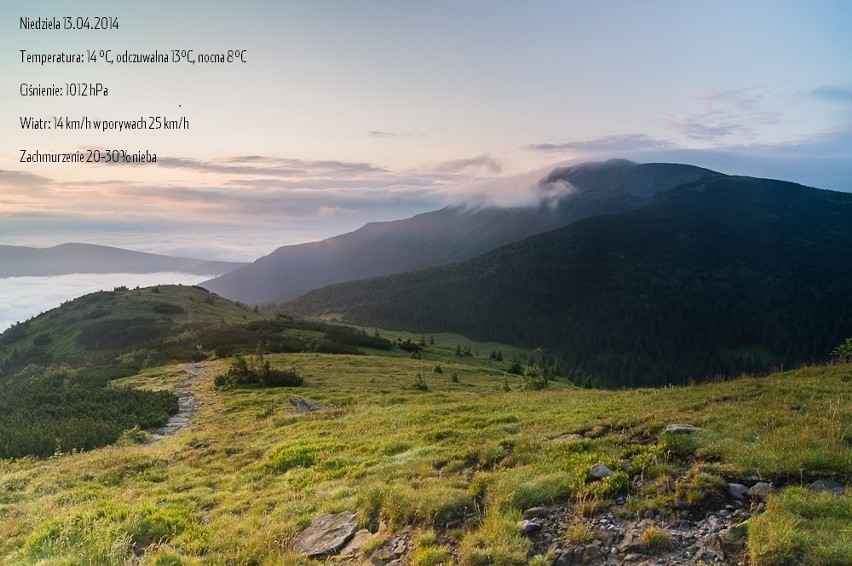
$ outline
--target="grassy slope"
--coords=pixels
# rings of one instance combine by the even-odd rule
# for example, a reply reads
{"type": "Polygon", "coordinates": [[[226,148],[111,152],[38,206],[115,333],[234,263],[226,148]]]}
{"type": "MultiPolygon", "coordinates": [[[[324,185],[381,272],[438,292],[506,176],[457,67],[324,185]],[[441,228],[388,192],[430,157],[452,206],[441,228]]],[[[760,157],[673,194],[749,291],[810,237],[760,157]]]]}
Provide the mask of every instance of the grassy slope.
{"type": "MultiPolygon", "coordinates": [[[[16,350],[23,352],[36,363],[47,365],[51,363],[67,363],[78,365],[88,362],[101,362],[105,354],[85,348],[77,338],[87,329],[113,328],[120,330],[144,321],[146,327],[156,329],[159,336],[175,336],[186,323],[216,323],[222,321],[235,321],[242,322],[271,317],[269,313],[257,312],[247,306],[229,301],[198,287],[175,285],[162,285],[157,287],[93,293],[68,302],[23,324],[25,331],[20,339],[11,340],[10,335],[16,332],[15,326],[4,334],[0,344],[0,364],[16,350]],[[39,345],[37,337],[49,337],[49,342],[39,345]],[[162,311],[172,310],[181,312],[158,312],[154,309],[162,311]]],[[[110,357],[114,357],[118,351],[129,348],[118,348],[111,351],[110,357]]]]}
{"type": "MultiPolygon", "coordinates": [[[[7,564],[122,564],[129,553],[155,543],[143,556],[143,564],[295,564],[299,560],[287,550],[290,540],[321,511],[358,510],[365,525],[380,519],[394,528],[413,522],[423,528],[438,526],[472,508],[483,514],[482,528],[460,533],[462,556],[472,562],[487,548],[496,563],[520,563],[527,544],[512,530],[519,508],[556,499],[593,500],[605,498],[584,482],[585,469],[596,460],[615,465],[625,461],[664,473],[680,474],[679,464],[651,446],[637,453],[625,438],[644,432],[656,433],[669,422],[689,422],[706,429],[687,450],[700,456],[691,468],[730,477],[774,478],[790,482],[812,475],[831,475],[848,484],[852,471],[850,365],[808,368],[762,378],[678,388],[625,391],[592,391],[557,384],[549,392],[502,392],[503,365],[485,358],[456,358],[450,348],[428,348],[422,360],[384,356],[337,356],[306,354],[270,356],[277,366],[295,362],[307,385],[296,391],[330,406],[325,413],[302,416],[288,415],[290,390],[214,390],[211,377],[226,368],[226,361],[202,363],[204,377],[193,390],[203,406],[188,429],[155,445],[115,447],[39,461],[0,462],[0,562],[7,564]],[[546,446],[542,441],[565,433],[585,431],[602,435],[579,445],[546,446]],[[427,372],[428,392],[412,389],[417,370],[427,372]],[[430,373],[437,362],[445,373],[430,373]]],[[[756,563],[768,564],[773,552],[809,553],[813,563],[838,564],[852,556],[850,532],[839,527],[852,510],[852,495],[824,504],[816,495],[792,493],[766,515],[760,546],[752,549],[756,563]],[[777,535],[791,524],[798,537],[795,549],[780,548],[791,539],[777,535]],[[828,509],[824,522],[817,524],[800,510],[828,509]]],[[[131,384],[168,388],[186,377],[180,366],[154,369],[130,379],[131,384]]],[[[637,507],[656,503],[636,500],[637,507]]]]}

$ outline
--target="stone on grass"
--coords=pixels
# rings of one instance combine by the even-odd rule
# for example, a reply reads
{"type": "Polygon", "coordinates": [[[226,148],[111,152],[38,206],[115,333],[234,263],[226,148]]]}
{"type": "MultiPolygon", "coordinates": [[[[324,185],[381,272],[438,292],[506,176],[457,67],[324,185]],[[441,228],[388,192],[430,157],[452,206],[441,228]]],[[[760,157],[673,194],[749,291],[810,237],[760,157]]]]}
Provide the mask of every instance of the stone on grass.
{"type": "Polygon", "coordinates": [[[524,519],[518,522],[517,526],[522,535],[529,535],[535,533],[541,529],[541,525],[536,522],[524,519]]]}
{"type": "Polygon", "coordinates": [[[829,492],[837,496],[842,496],[845,492],[845,487],[841,484],[832,479],[824,479],[820,480],[817,480],[808,485],[811,490],[829,492]]]}
{"type": "Polygon", "coordinates": [[[590,469],[589,474],[591,478],[597,480],[602,479],[611,475],[614,473],[611,469],[604,465],[599,463],[593,465],[590,469]]]}
{"type": "Polygon", "coordinates": [[[669,424],[664,431],[664,434],[674,435],[677,434],[692,434],[701,431],[701,428],[688,424],[677,424],[669,424]]]}
{"type": "Polygon", "coordinates": [[[310,526],[297,536],[294,545],[294,550],[298,553],[309,558],[334,554],[344,546],[353,536],[357,527],[357,514],[350,512],[342,512],[335,514],[324,514],[317,517],[310,526]]]}
{"type": "Polygon", "coordinates": [[[319,411],[324,409],[323,405],[309,398],[293,397],[289,397],[288,400],[294,407],[294,411],[299,413],[319,411]]]}
{"type": "Polygon", "coordinates": [[[579,442],[584,440],[584,436],[580,434],[565,434],[551,439],[544,442],[547,444],[557,444],[575,442],[579,442]]]}
{"type": "Polygon", "coordinates": [[[776,494],[776,489],[771,484],[764,482],[758,482],[748,490],[748,495],[752,498],[760,501],[764,501],[771,495],[776,494]]]}
{"type": "Polygon", "coordinates": [[[749,488],[743,484],[735,483],[728,483],[727,486],[728,492],[731,497],[738,500],[744,500],[748,494],[749,488]]]}
{"type": "Polygon", "coordinates": [[[353,557],[358,554],[362,545],[372,537],[372,533],[366,529],[361,529],[355,533],[353,537],[340,549],[340,557],[353,557]]]}

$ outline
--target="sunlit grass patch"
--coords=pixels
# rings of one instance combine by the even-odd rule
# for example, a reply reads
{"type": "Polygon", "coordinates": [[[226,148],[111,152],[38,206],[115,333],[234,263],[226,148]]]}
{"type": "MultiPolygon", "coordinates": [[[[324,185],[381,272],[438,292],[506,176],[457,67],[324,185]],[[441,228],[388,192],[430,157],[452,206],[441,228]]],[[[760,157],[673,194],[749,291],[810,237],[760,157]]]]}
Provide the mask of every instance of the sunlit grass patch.
{"type": "Polygon", "coordinates": [[[753,564],[760,566],[783,564],[806,564],[816,566],[838,566],[852,564],[852,496],[848,493],[841,497],[797,487],[784,489],[778,496],[768,499],[766,512],[749,520],[749,554],[753,564]]]}

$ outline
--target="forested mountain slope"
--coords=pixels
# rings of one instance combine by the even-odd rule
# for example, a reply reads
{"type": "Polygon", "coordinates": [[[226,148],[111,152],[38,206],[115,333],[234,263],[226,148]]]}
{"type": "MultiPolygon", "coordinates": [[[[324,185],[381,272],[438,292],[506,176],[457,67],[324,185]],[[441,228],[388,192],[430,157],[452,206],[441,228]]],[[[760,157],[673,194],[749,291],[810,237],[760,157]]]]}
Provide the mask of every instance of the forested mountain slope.
{"type": "Polygon", "coordinates": [[[300,315],[334,315],[361,324],[421,331],[452,330],[469,336],[532,347],[542,346],[562,358],[566,368],[582,368],[611,386],[662,384],[792,365],[825,358],[831,349],[852,333],[852,195],[810,188],[786,182],[744,177],[712,176],[658,194],[648,206],[629,212],[591,218],[509,245],[463,263],[365,281],[351,282],[313,291],[283,306],[285,311],[300,315]]]}
{"type": "Polygon", "coordinates": [[[602,163],[588,163],[554,170],[538,182],[534,189],[542,199],[538,206],[508,208],[486,207],[479,208],[451,207],[392,222],[370,223],[356,231],[317,242],[282,247],[249,265],[203,283],[204,287],[225,297],[250,303],[272,303],[288,300],[308,291],[328,284],[397,273],[469,259],[498,247],[569,224],[578,219],[602,214],[636,209],[648,203],[653,195],[687,181],[718,176],[715,172],[687,165],[667,164],[638,164],[623,160],[612,160],[602,163]]]}

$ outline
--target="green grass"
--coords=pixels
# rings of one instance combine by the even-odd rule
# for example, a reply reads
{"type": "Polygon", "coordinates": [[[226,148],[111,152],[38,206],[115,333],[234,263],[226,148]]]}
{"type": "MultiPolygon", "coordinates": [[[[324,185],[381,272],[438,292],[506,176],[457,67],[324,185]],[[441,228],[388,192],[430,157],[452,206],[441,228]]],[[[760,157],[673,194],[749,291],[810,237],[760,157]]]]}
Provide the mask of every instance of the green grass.
{"type": "MultiPolygon", "coordinates": [[[[291,414],[288,389],[215,389],[212,378],[227,369],[229,360],[204,362],[193,390],[202,407],[188,428],[154,445],[116,446],[41,460],[0,461],[0,564],[120,564],[134,553],[141,554],[141,564],[295,564],[300,561],[291,551],[293,538],[321,512],[358,511],[361,525],[374,529],[382,522],[393,531],[411,524],[428,532],[472,515],[480,519],[459,532],[458,554],[463,564],[525,564],[531,559],[529,541],[517,534],[516,524],[524,507],[564,500],[599,509],[617,492],[664,508],[679,496],[675,491],[644,495],[627,491],[625,471],[605,483],[588,480],[588,467],[598,462],[636,474],[712,487],[720,477],[760,477],[794,482],[815,475],[832,475],[848,483],[852,466],[850,381],[852,365],[812,367],[770,376],[687,387],[625,391],[586,390],[556,382],[546,391],[520,392],[521,377],[509,376],[513,390],[505,393],[499,364],[486,356],[455,358],[451,345],[428,347],[419,361],[399,352],[365,356],[310,354],[269,355],[273,367],[296,366],[306,382],[297,392],[327,406],[321,413],[291,414]],[[696,438],[645,445],[631,444],[631,437],[658,433],[671,422],[688,422],[704,429],[696,438]],[[578,443],[546,444],[547,440],[566,433],[585,433],[590,438],[578,443]],[[417,370],[427,374],[428,392],[411,388],[417,370]],[[445,373],[430,372],[438,359],[445,373]]],[[[849,495],[835,503],[811,492],[787,490],[752,527],[759,545],[750,552],[771,556],[786,524],[796,533],[794,551],[821,564],[836,564],[821,556],[852,558],[849,530],[838,521],[848,517],[849,495]],[[821,521],[823,512],[837,521],[821,521]]],[[[169,388],[186,377],[180,366],[148,370],[122,383],[158,389],[169,388]]],[[[419,564],[438,564],[449,550],[426,537],[409,558],[419,564]]]]}
{"type": "Polygon", "coordinates": [[[756,566],[766,566],[784,564],[806,564],[814,566],[841,566],[849,564],[852,557],[852,495],[848,492],[840,498],[826,493],[816,494],[800,487],[790,487],[768,501],[766,512],[749,521],[749,552],[752,563],[756,566]]]}

